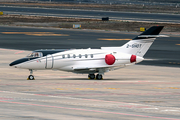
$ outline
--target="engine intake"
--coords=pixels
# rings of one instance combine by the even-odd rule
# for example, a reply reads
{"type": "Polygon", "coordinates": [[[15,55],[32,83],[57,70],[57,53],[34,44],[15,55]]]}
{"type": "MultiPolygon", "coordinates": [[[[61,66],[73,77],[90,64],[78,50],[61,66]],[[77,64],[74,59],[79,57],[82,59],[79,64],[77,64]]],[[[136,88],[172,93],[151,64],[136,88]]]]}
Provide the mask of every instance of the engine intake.
{"type": "Polygon", "coordinates": [[[113,65],[114,64],[116,59],[115,58],[112,54],[107,54],[105,57],[105,61],[107,65],[113,65]]]}
{"type": "Polygon", "coordinates": [[[130,61],[131,63],[136,62],[136,55],[132,55],[130,59],[130,61]]]}

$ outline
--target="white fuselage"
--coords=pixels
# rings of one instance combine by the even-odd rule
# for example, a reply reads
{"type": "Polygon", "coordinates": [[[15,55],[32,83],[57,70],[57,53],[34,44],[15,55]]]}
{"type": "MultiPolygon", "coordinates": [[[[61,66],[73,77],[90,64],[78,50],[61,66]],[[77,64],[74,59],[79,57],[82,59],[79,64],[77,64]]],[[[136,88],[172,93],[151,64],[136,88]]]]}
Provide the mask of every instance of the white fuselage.
{"type": "MultiPolygon", "coordinates": [[[[27,69],[38,70],[53,69],[71,72],[82,73],[94,73],[98,70],[97,69],[102,71],[103,74],[104,72],[114,70],[114,68],[118,68],[126,66],[128,64],[135,64],[130,62],[131,54],[127,54],[118,52],[108,51],[110,50],[92,49],[73,49],[75,50],[70,50],[49,55],[42,57],[41,57],[24,62],[15,66],[17,68],[27,69]],[[116,58],[114,63],[112,65],[108,65],[105,61],[105,57],[107,54],[111,54],[116,58]]],[[[135,63],[139,62],[143,60],[143,58],[136,57],[138,58],[135,63]]]]}

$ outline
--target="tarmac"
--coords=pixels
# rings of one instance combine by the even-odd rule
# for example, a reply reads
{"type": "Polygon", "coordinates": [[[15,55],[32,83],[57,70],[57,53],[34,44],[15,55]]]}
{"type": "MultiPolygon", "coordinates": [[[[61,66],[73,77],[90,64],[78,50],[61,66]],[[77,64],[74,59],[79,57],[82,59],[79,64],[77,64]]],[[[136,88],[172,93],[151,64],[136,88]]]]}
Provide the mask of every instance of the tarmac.
{"type": "Polygon", "coordinates": [[[180,67],[169,67],[141,65],[136,65],[110,72],[105,74],[103,80],[88,80],[87,75],[75,74],[66,72],[46,70],[42,71],[34,71],[35,79],[37,80],[26,80],[29,74],[29,70],[17,69],[9,66],[9,63],[17,59],[24,57],[32,51],[9,49],[5,49],[1,48],[0,51],[0,104],[0,119],[17,120],[23,119],[24,120],[67,120],[71,119],[76,120],[117,120],[117,119],[124,120],[165,120],[180,120],[180,80],[179,82],[180,75],[180,67]]]}

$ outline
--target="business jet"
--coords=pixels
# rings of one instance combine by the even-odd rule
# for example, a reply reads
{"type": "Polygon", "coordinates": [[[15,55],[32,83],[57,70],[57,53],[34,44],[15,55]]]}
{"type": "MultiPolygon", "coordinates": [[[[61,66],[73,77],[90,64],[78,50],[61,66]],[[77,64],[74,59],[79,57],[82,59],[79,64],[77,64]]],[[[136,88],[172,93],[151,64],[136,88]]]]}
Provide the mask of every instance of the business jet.
{"type": "Polygon", "coordinates": [[[103,79],[103,74],[107,72],[115,70],[126,67],[126,66],[133,65],[140,62],[144,60],[144,58],[143,57],[157,37],[169,37],[165,35],[159,35],[160,31],[162,30],[164,26],[153,26],[144,32],[122,46],[114,47],[101,47],[101,49],[90,49],[92,48],[84,49],[66,49],[44,50],[36,50],[31,53],[24,58],[15,61],[10,64],[10,66],[12,66],[16,68],[27,69],[30,71],[30,75],[28,76],[28,80],[33,80],[35,79],[33,75],[33,70],[47,70],[51,69],[54,70],[58,70],[76,73],[81,74],[88,74],[88,78],[91,79],[95,79],[99,80],[103,79]]]}

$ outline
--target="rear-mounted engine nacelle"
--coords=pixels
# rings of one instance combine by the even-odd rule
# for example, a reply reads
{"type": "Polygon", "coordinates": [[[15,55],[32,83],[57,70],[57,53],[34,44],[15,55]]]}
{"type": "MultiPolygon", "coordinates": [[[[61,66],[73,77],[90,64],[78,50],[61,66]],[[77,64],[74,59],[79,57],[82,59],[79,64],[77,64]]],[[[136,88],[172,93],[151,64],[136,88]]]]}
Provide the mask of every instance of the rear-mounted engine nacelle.
{"type": "Polygon", "coordinates": [[[131,63],[136,62],[136,55],[131,55],[130,61],[131,63]]]}
{"type": "Polygon", "coordinates": [[[113,65],[114,64],[116,59],[115,58],[112,54],[107,54],[105,57],[105,61],[107,65],[113,65]]]}

